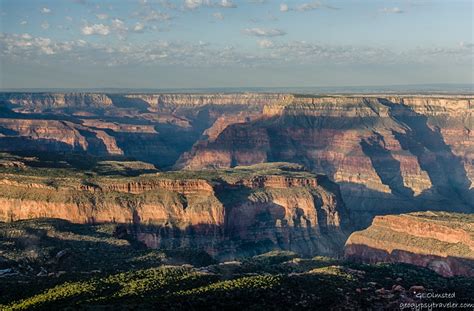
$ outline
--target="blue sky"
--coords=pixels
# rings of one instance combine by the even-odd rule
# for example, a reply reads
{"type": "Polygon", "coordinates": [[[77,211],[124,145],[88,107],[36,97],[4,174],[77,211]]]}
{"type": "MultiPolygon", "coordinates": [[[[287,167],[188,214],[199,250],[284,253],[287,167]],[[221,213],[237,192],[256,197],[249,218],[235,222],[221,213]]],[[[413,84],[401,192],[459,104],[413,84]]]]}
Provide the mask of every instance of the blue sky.
{"type": "Polygon", "coordinates": [[[407,0],[393,1],[371,0],[322,1],[222,0],[113,0],[105,1],[83,0],[0,0],[0,88],[80,88],[103,87],[154,88],[235,87],[290,87],[454,83],[473,83],[473,0],[407,0]]]}

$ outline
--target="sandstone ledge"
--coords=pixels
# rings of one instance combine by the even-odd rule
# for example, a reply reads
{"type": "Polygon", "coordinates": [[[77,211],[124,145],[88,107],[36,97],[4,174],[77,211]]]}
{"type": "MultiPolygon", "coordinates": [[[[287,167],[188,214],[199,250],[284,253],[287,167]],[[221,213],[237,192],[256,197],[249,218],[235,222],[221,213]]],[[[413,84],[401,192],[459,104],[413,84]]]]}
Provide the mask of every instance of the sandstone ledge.
{"type": "Polygon", "coordinates": [[[463,214],[440,212],[422,212],[402,215],[376,216],[371,226],[364,230],[353,233],[346,242],[345,251],[346,258],[372,263],[379,262],[403,262],[428,267],[445,276],[461,275],[474,276],[474,216],[470,214],[463,214]]]}

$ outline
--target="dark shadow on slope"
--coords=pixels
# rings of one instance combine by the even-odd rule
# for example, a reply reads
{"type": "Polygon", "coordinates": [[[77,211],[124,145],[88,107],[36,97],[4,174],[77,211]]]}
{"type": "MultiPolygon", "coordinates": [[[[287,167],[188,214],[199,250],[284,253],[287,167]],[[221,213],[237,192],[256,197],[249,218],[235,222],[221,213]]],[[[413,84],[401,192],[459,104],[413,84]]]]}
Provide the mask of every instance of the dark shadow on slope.
{"type": "Polygon", "coordinates": [[[380,178],[383,184],[389,186],[393,193],[405,197],[413,197],[414,193],[413,190],[405,186],[403,182],[403,178],[401,174],[400,166],[400,162],[394,158],[390,151],[385,148],[385,142],[381,134],[374,132],[373,136],[362,140],[360,144],[365,155],[369,156],[372,165],[380,178]]]}
{"type": "Polygon", "coordinates": [[[473,213],[474,209],[469,205],[457,202],[453,202],[452,198],[439,195],[434,196],[430,190],[426,190],[422,193],[415,197],[404,197],[371,189],[362,184],[356,183],[340,182],[339,184],[344,202],[347,206],[351,206],[349,212],[353,227],[350,228],[354,231],[362,230],[371,225],[373,218],[377,215],[400,214],[418,211],[443,211],[465,213],[473,213]],[[378,209],[373,208],[378,205],[378,209]]]}
{"type": "Polygon", "coordinates": [[[471,202],[469,193],[473,191],[469,189],[471,183],[468,177],[460,158],[453,153],[449,145],[446,144],[438,128],[433,129],[429,127],[427,117],[417,113],[411,108],[403,103],[399,104],[395,104],[385,99],[380,98],[379,102],[388,107],[390,116],[402,124],[407,125],[406,133],[394,132],[394,135],[400,143],[403,149],[408,150],[417,157],[420,167],[428,173],[433,187],[441,194],[452,199],[461,201],[468,205],[474,207],[473,202],[471,202]]]}
{"type": "Polygon", "coordinates": [[[123,150],[125,156],[138,160],[143,161],[157,165],[161,169],[166,169],[172,166],[177,160],[181,154],[190,148],[197,138],[198,135],[196,135],[190,131],[181,129],[177,126],[165,125],[167,126],[156,126],[158,133],[137,133],[115,132],[109,131],[108,134],[115,138],[117,144],[121,150],[123,150]]]}
{"type": "Polygon", "coordinates": [[[24,137],[0,137],[0,151],[17,153],[16,152],[34,151],[37,152],[65,152],[82,151],[82,148],[79,146],[73,146],[69,144],[56,140],[50,139],[31,139],[24,137]]]}
{"type": "Polygon", "coordinates": [[[19,134],[17,131],[9,129],[10,128],[6,128],[2,126],[0,126],[0,135],[11,136],[15,136],[19,134]]]}
{"type": "Polygon", "coordinates": [[[97,137],[97,133],[90,131],[79,129],[78,128],[78,132],[86,139],[88,145],[87,148],[87,153],[89,153],[93,155],[109,155],[108,149],[103,141],[97,137]]]}
{"type": "Polygon", "coordinates": [[[107,96],[111,99],[114,106],[118,108],[132,109],[136,110],[140,112],[148,112],[148,109],[150,106],[147,102],[143,100],[143,99],[130,97],[118,94],[107,94],[107,96]]]}
{"type": "MultiPolygon", "coordinates": [[[[224,236],[237,248],[233,255],[231,252],[228,256],[251,256],[273,250],[289,250],[294,251],[304,256],[311,256],[317,254],[337,256],[344,242],[344,236],[347,225],[346,213],[342,200],[335,208],[343,220],[340,227],[327,225],[327,211],[323,210],[322,203],[315,195],[315,205],[317,217],[317,223],[312,223],[302,208],[296,208],[292,220],[292,224],[288,222],[285,208],[264,198],[257,199],[251,195],[256,191],[246,187],[231,185],[219,179],[220,186],[216,188],[216,195],[225,207],[224,236]]],[[[336,185],[329,181],[324,181],[322,186],[331,192],[330,186],[336,185]]],[[[339,194],[335,193],[340,198],[339,194]]]]}
{"type": "MultiPolygon", "coordinates": [[[[106,132],[115,138],[119,147],[123,150],[125,155],[132,158],[152,163],[165,170],[171,168],[178,160],[183,153],[190,150],[194,144],[198,141],[204,131],[212,122],[208,108],[204,107],[193,116],[187,117],[193,126],[186,128],[170,122],[164,123],[152,122],[144,124],[153,125],[157,133],[131,133],[108,131],[106,132]]],[[[129,121],[123,119],[119,120],[112,118],[106,120],[125,121],[129,121]]],[[[171,114],[174,112],[167,112],[171,114]]]]}
{"type": "Polygon", "coordinates": [[[79,124],[82,122],[77,118],[70,115],[64,110],[44,111],[40,113],[19,113],[12,110],[15,106],[7,103],[0,102],[0,118],[12,119],[33,120],[47,120],[64,121],[68,121],[74,123],[79,124]]]}

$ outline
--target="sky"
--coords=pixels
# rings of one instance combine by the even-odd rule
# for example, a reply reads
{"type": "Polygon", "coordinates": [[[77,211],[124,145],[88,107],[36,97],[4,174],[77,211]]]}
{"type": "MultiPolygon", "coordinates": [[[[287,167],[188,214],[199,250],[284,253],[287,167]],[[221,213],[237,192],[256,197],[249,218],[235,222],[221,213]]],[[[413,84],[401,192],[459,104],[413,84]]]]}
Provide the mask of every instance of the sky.
{"type": "Polygon", "coordinates": [[[401,85],[443,83],[473,84],[474,60],[474,0],[323,0],[319,1],[303,0],[274,1],[269,0],[110,0],[0,0],[0,88],[202,88],[225,87],[311,87],[334,86],[401,85]]]}

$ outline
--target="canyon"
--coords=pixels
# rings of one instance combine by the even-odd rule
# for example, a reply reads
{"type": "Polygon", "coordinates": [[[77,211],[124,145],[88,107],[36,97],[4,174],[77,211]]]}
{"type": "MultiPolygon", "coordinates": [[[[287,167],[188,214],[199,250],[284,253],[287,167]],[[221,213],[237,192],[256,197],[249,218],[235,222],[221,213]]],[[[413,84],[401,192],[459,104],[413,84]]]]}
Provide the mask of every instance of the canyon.
{"type": "Polygon", "coordinates": [[[459,247],[473,251],[469,235],[438,223],[428,225],[412,213],[421,211],[465,213],[445,215],[449,222],[453,215],[468,215],[474,213],[474,141],[472,135],[472,97],[449,95],[311,95],[257,93],[217,94],[0,93],[0,170],[0,221],[8,222],[37,218],[57,218],[81,224],[112,223],[142,244],[154,249],[199,248],[220,259],[250,256],[277,249],[293,251],[304,256],[325,255],[369,262],[405,262],[428,267],[445,276],[473,274],[468,250],[466,258],[457,253],[459,247]],[[415,235],[420,245],[433,245],[427,248],[412,244],[415,235]],[[419,236],[424,230],[434,236],[419,236]],[[403,228],[419,228],[409,232],[403,228]]]}
{"type": "Polygon", "coordinates": [[[316,174],[324,174],[339,185],[342,198],[355,230],[367,228],[375,216],[427,210],[443,210],[472,213],[474,209],[473,169],[474,143],[472,135],[472,97],[457,95],[306,95],[261,93],[213,94],[126,94],[60,93],[0,93],[0,151],[39,156],[43,159],[55,158],[63,164],[62,157],[69,154],[82,154],[103,159],[142,161],[162,170],[185,170],[224,169],[267,162],[297,162],[316,174]]]}

